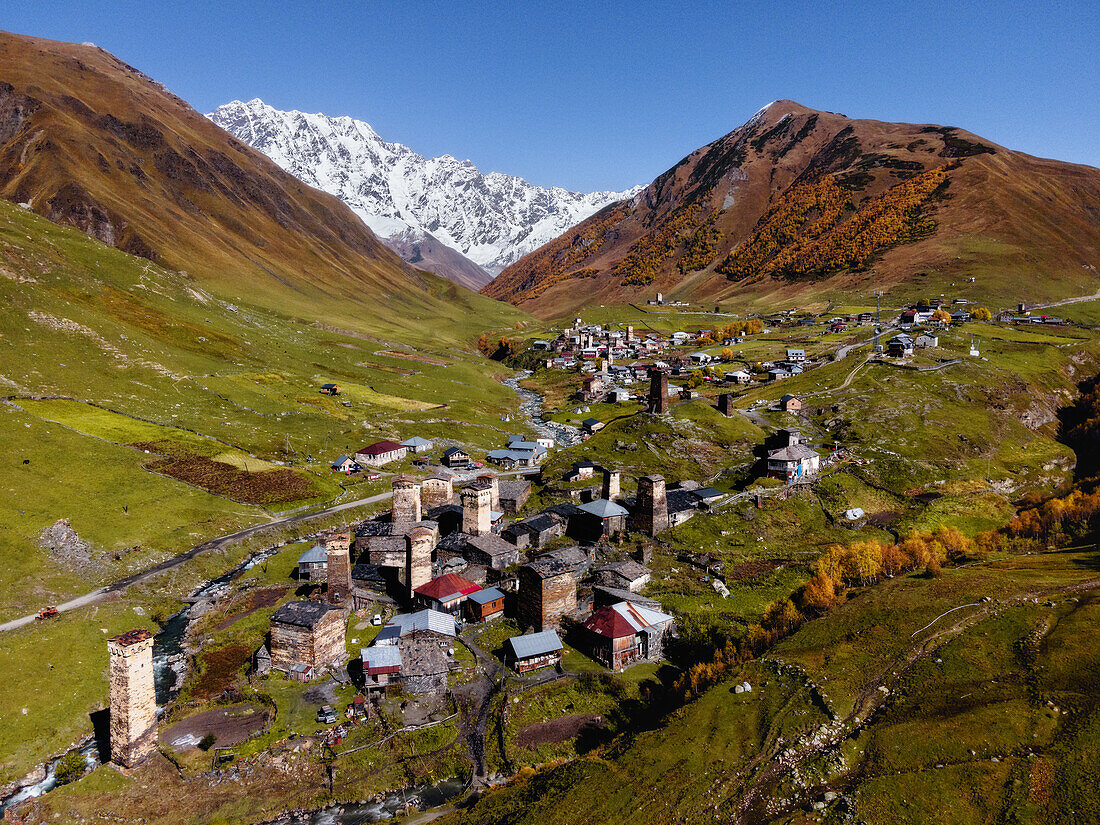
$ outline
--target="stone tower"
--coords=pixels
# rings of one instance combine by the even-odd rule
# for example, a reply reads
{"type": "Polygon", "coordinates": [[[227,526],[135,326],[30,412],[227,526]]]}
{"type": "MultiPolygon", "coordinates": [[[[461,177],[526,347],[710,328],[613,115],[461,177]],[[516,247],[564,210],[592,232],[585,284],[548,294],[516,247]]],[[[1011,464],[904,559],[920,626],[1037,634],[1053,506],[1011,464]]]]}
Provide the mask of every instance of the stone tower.
{"type": "Polygon", "coordinates": [[[626,335],[625,339],[627,343],[633,343],[634,339],[634,329],[632,325],[628,325],[626,329],[626,335]]]}
{"type": "Polygon", "coordinates": [[[433,475],[423,480],[420,489],[420,496],[422,508],[427,511],[439,506],[450,504],[453,500],[454,495],[453,484],[450,477],[441,475],[433,475]]]}
{"type": "Polygon", "coordinates": [[[110,749],[112,761],[127,768],[137,765],[155,751],[157,740],[157,713],[152,655],[154,641],[152,632],[144,629],[136,629],[108,639],[110,703],[110,749]]]}
{"type": "Polygon", "coordinates": [[[659,473],[639,478],[636,502],[636,511],[634,515],[634,525],[635,529],[653,537],[668,528],[668,515],[665,483],[665,479],[659,473]]]}
{"type": "Polygon", "coordinates": [[[484,473],[477,477],[478,483],[489,485],[491,490],[491,501],[490,505],[492,510],[499,512],[501,511],[499,489],[499,477],[494,473],[484,473]]]}
{"type": "Polygon", "coordinates": [[[432,553],[435,541],[435,534],[432,529],[425,527],[415,527],[406,536],[406,559],[405,580],[409,598],[413,598],[414,590],[432,580],[432,553]]]}
{"type": "Polygon", "coordinates": [[[718,403],[718,411],[724,415],[731,416],[733,412],[732,395],[728,393],[719,394],[718,403]]]}
{"type": "Polygon", "coordinates": [[[621,471],[604,468],[601,494],[601,498],[612,501],[619,497],[621,493],[621,471]]]}
{"type": "Polygon", "coordinates": [[[475,536],[485,535],[491,532],[491,512],[492,488],[487,484],[478,483],[465,487],[462,491],[462,532],[468,535],[475,536]]]}
{"type": "Polygon", "coordinates": [[[407,475],[398,475],[393,479],[392,486],[393,492],[391,520],[395,534],[409,528],[421,520],[421,509],[420,492],[415,479],[407,475]]]}
{"type": "Polygon", "coordinates": [[[352,585],[350,552],[351,538],[350,533],[337,533],[326,538],[324,542],[327,552],[327,590],[326,597],[328,602],[335,605],[342,605],[350,594],[352,585]]]}
{"type": "Polygon", "coordinates": [[[651,374],[651,382],[650,386],[647,412],[654,414],[663,414],[669,411],[668,380],[667,372],[656,371],[651,374]]]}

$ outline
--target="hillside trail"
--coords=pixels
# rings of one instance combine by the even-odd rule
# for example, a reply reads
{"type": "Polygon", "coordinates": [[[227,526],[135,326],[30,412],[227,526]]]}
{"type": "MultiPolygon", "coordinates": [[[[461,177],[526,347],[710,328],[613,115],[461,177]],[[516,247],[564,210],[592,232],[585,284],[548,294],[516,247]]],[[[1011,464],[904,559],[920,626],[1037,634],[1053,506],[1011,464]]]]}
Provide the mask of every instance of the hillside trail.
{"type": "Polygon", "coordinates": [[[459,640],[475,657],[480,673],[478,679],[454,689],[453,693],[460,713],[460,735],[466,739],[469,759],[474,768],[473,785],[476,787],[485,783],[486,775],[486,750],[485,746],[493,697],[502,689],[502,667],[468,637],[480,628],[476,627],[460,635],[459,640]]]}
{"type": "MultiPolygon", "coordinates": [[[[808,743],[791,749],[775,743],[752,759],[745,768],[749,774],[767,762],[767,767],[749,779],[735,807],[732,823],[747,825],[760,820],[761,806],[771,784],[823,752],[838,746],[866,723],[890,696],[891,690],[918,661],[930,655],[944,643],[970,627],[1013,606],[1056,594],[1066,594],[1100,589],[1100,577],[1073,585],[1030,589],[1002,601],[988,603],[980,609],[965,615],[912,643],[885,664],[878,673],[865,684],[855,698],[852,709],[843,719],[826,724],[811,735],[808,743]]],[[[779,810],[768,810],[768,816],[775,818],[801,804],[796,795],[779,810]]]]}
{"type": "Polygon", "coordinates": [[[1068,298],[1052,302],[1031,305],[1027,308],[1031,310],[1038,309],[1044,309],[1091,301],[1096,300],[1100,300],[1100,289],[1095,294],[1068,298]]]}

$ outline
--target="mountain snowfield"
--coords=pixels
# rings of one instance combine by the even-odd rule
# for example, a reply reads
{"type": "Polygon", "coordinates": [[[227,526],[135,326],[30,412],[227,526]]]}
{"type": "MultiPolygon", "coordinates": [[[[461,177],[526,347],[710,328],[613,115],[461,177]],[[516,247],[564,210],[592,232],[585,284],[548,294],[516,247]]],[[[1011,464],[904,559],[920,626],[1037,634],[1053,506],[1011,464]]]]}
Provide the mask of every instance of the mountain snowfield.
{"type": "Polygon", "coordinates": [[[455,278],[454,259],[447,257],[442,264],[424,254],[417,241],[436,241],[459,252],[492,275],[556,237],[606,205],[636,195],[643,187],[617,192],[575,193],[560,187],[537,187],[518,177],[495,172],[482,174],[474,164],[448,155],[428,159],[402,144],[384,141],[369,124],[346,116],[338,117],[275,109],[256,98],[248,102],[234,101],[219,107],[207,117],[238,139],[267,155],[279,166],[302,181],[340,198],[403,257],[465,284],[470,275],[455,278]]]}

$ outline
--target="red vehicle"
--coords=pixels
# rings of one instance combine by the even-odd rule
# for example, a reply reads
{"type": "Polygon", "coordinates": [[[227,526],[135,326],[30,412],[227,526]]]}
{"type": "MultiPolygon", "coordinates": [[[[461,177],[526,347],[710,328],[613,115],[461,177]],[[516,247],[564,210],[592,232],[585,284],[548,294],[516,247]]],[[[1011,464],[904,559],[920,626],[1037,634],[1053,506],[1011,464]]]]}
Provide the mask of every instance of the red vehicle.
{"type": "Polygon", "coordinates": [[[57,608],[53,606],[49,606],[40,611],[36,616],[36,620],[45,620],[59,615],[57,608]]]}

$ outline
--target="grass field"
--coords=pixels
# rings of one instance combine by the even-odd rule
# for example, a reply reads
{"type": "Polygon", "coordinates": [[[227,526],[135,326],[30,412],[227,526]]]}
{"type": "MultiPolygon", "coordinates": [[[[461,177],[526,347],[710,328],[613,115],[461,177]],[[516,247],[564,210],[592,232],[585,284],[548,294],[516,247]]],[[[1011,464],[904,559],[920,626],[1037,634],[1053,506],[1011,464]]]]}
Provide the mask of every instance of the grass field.
{"type": "Polygon", "coordinates": [[[949,571],[940,580],[908,576],[868,589],[823,619],[813,621],[735,678],[755,685],[753,693],[733,695],[730,682],[720,684],[667,719],[658,730],[640,734],[626,746],[546,771],[486,797],[468,812],[452,816],[444,822],[535,823],[551,817],[576,823],[613,822],[627,815],[640,822],[729,821],[736,804],[750,787],[764,790],[765,798],[794,804],[768,814],[750,807],[750,822],[789,822],[832,787],[847,800],[825,810],[827,822],[851,809],[859,822],[988,822],[995,811],[1037,822],[1058,822],[1070,808],[1088,819],[1095,814],[1100,775],[1095,769],[1096,740],[1084,745],[1081,735],[1094,729],[1097,713],[1097,651],[1085,649],[1100,617],[1096,594],[1054,596],[1050,604],[1018,601],[1019,596],[1082,582],[1097,575],[1097,555],[1093,552],[1005,558],[990,567],[949,571]],[[867,690],[882,669],[899,674],[886,703],[855,737],[809,752],[794,769],[772,776],[754,759],[802,742],[829,721],[807,689],[806,673],[842,715],[855,692],[867,690]],[[1006,605],[944,637],[941,644],[912,663],[889,666],[910,644],[909,636],[949,606],[976,601],[987,594],[1006,605]]]}

